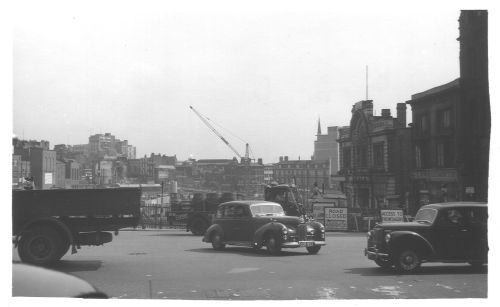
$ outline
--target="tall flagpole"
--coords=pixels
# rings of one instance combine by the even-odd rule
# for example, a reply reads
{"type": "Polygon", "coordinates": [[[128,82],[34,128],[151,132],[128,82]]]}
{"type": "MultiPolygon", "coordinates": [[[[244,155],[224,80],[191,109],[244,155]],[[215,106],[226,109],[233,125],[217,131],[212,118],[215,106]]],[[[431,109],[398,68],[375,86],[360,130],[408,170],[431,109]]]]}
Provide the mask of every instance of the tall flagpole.
{"type": "Polygon", "coordinates": [[[366,65],[366,100],[368,100],[368,65],[366,65]]]}

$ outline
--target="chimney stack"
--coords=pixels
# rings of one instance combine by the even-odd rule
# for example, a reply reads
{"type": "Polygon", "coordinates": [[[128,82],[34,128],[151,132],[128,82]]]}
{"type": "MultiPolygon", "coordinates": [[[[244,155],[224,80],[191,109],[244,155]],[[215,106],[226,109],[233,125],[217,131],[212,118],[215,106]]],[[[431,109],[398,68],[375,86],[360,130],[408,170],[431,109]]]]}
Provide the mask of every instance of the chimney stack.
{"type": "Polygon", "coordinates": [[[397,119],[402,129],[406,127],[406,112],[407,108],[406,103],[398,103],[397,106],[397,119]]]}

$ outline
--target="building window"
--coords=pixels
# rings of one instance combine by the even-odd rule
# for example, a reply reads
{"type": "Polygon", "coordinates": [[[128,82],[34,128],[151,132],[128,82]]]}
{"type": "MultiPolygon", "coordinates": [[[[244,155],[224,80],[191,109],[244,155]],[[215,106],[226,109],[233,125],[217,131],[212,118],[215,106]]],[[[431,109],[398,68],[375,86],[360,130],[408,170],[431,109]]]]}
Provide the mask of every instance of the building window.
{"type": "Polygon", "coordinates": [[[442,129],[446,129],[451,127],[451,110],[449,109],[445,109],[447,110],[441,110],[438,114],[439,123],[439,127],[442,129]]]}
{"type": "Polygon", "coordinates": [[[437,152],[437,165],[441,167],[445,166],[444,165],[444,144],[442,143],[438,143],[437,146],[436,150],[437,152]]]}
{"type": "Polygon", "coordinates": [[[417,125],[420,131],[420,133],[424,133],[428,131],[428,119],[427,115],[422,115],[418,118],[417,123],[417,125]]]}
{"type": "Polygon", "coordinates": [[[351,148],[349,147],[343,149],[343,167],[347,169],[351,167],[351,148]]]}
{"type": "Polygon", "coordinates": [[[361,145],[356,148],[356,158],[357,166],[360,167],[366,167],[367,165],[367,146],[365,145],[361,145]]]}
{"type": "Polygon", "coordinates": [[[384,167],[384,142],[381,142],[373,144],[373,166],[376,167],[384,167]]]}
{"type": "Polygon", "coordinates": [[[423,168],[422,167],[421,148],[420,146],[416,146],[415,149],[415,165],[417,169],[423,168]]]}
{"type": "Polygon", "coordinates": [[[450,156],[450,146],[449,142],[443,141],[436,144],[436,162],[438,167],[446,167],[450,166],[451,157],[450,156]]]}

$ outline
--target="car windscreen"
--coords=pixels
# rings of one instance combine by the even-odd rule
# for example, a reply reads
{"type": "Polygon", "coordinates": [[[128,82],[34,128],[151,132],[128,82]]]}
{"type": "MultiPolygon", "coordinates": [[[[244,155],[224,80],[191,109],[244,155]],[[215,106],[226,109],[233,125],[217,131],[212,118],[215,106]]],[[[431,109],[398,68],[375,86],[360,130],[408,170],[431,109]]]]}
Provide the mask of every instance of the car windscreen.
{"type": "Polygon", "coordinates": [[[416,222],[427,222],[432,224],[434,221],[437,215],[437,210],[432,208],[421,208],[417,213],[414,220],[416,222]]]}
{"type": "Polygon", "coordinates": [[[253,216],[284,216],[285,214],[282,207],[280,205],[276,204],[260,204],[258,205],[254,205],[250,206],[250,210],[251,210],[253,216]]]}

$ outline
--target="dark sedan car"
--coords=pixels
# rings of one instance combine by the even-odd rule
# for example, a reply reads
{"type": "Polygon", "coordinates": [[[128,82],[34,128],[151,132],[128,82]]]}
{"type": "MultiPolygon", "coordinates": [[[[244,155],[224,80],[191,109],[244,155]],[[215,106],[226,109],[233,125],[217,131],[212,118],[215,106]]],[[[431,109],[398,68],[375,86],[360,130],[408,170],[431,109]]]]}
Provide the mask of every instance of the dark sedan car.
{"type": "Polygon", "coordinates": [[[324,227],[320,222],[310,221],[305,222],[303,218],[294,216],[286,216],[283,209],[280,204],[272,202],[262,201],[230,201],[222,204],[218,206],[216,215],[212,224],[207,230],[202,241],[212,243],[214,250],[221,250],[227,245],[247,246],[257,249],[266,246],[270,254],[275,255],[280,253],[282,248],[292,248],[305,247],[310,254],[316,254],[325,243],[325,231],[324,227]]]}
{"type": "Polygon", "coordinates": [[[445,262],[454,263],[467,262],[474,266],[480,266],[487,263],[488,250],[487,231],[487,222],[488,216],[486,203],[460,202],[452,203],[444,203],[432,204],[421,207],[417,213],[413,222],[401,223],[388,223],[376,225],[368,234],[368,245],[365,251],[365,255],[379,266],[388,268],[394,266],[400,271],[405,272],[416,271],[423,262],[445,262]]]}

